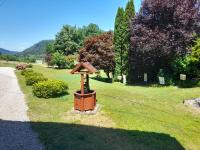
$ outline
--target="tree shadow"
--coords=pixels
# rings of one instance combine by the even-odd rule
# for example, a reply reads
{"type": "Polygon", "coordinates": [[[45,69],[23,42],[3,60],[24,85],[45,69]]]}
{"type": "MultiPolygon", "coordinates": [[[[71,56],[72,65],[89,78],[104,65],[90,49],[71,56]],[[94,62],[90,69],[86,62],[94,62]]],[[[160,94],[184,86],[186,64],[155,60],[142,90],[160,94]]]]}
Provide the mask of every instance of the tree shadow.
{"type": "MultiPolygon", "coordinates": [[[[28,145],[32,142],[28,141],[32,139],[28,132],[26,128],[31,125],[33,129],[39,133],[39,138],[44,145],[46,149],[51,150],[97,150],[130,150],[184,150],[184,147],[173,137],[167,134],[150,132],[139,131],[133,130],[127,130],[110,128],[106,128],[93,126],[89,126],[77,124],[58,123],[48,122],[28,122],[10,121],[0,120],[0,148],[5,150],[10,148],[9,146],[16,142],[16,150],[19,143],[18,141],[21,140],[28,145]]],[[[20,149],[23,149],[23,145],[21,145],[20,149]]],[[[30,150],[32,148],[27,148],[30,150]]]]}
{"type": "Polygon", "coordinates": [[[96,76],[98,77],[90,77],[91,79],[96,80],[102,82],[109,83],[113,83],[113,82],[112,78],[100,77],[96,76]]]}

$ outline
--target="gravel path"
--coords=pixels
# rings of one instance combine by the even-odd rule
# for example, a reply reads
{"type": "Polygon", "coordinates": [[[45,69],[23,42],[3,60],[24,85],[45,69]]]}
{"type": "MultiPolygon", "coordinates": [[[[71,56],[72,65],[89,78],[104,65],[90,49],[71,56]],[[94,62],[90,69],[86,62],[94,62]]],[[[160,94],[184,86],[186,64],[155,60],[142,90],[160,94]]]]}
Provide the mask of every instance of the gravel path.
{"type": "Polygon", "coordinates": [[[25,102],[24,96],[19,87],[15,73],[13,68],[5,67],[0,67],[0,150],[40,150],[44,149],[43,146],[39,141],[37,135],[34,131],[32,131],[27,114],[27,106],[25,102]]]}

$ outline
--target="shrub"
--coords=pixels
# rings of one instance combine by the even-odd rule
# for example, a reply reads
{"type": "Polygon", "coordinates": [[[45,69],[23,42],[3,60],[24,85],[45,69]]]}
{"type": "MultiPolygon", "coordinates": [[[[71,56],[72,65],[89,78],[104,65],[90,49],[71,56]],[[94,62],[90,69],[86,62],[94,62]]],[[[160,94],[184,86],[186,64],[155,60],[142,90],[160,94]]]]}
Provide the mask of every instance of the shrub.
{"type": "Polygon", "coordinates": [[[200,81],[198,80],[186,80],[184,81],[180,81],[177,83],[178,87],[183,88],[187,88],[200,87],[200,81]]]}
{"type": "Polygon", "coordinates": [[[31,64],[27,64],[27,68],[32,68],[34,66],[31,64]]]}
{"type": "Polygon", "coordinates": [[[65,95],[63,94],[67,94],[68,87],[67,83],[63,82],[64,81],[54,80],[46,80],[48,81],[39,82],[33,85],[33,94],[38,97],[41,98],[50,98],[65,95]]]}
{"type": "Polygon", "coordinates": [[[160,69],[157,75],[157,79],[159,79],[159,77],[164,77],[165,79],[165,85],[174,85],[174,81],[172,76],[171,73],[172,72],[168,72],[162,69],[160,69]]]}
{"type": "Polygon", "coordinates": [[[33,73],[29,72],[30,73],[25,75],[26,81],[26,85],[30,85],[29,86],[39,82],[41,81],[45,81],[48,79],[46,78],[42,75],[43,74],[32,72],[33,73]]]}
{"type": "Polygon", "coordinates": [[[58,52],[57,52],[53,54],[52,59],[52,63],[53,65],[57,65],[59,69],[61,69],[65,68],[66,64],[66,60],[64,55],[58,52]]]}
{"type": "Polygon", "coordinates": [[[73,69],[75,66],[74,61],[76,60],[77,56],[75,55],[70,55],[66,56],[66,68],[69,69],[73,69]]]}
{"type": "Polygon", "coordinates": [[[192,57],[189,55],[187,56],[182,58],[178,58],[172,63],[172,67],[174,74],[176,78],[179,78],[179,75],[182,74],[186,74],[189,79],[191,79],[198,76],[200,72],[200,70],[198,69],[196,64],[192,61],[192,57]]]}
{"type": "Polygon", "coordinates": [[[32,74],[33,72],[33,70],[31,69],[26,69],[21,71],[21,75],[25,76],[29,74],[32,74]]]}
{"type": "Polygon", "coordinates": [[[27,68],[27,64],[17,64],[16,67],[17,70],[25,70],[27,68]]]}

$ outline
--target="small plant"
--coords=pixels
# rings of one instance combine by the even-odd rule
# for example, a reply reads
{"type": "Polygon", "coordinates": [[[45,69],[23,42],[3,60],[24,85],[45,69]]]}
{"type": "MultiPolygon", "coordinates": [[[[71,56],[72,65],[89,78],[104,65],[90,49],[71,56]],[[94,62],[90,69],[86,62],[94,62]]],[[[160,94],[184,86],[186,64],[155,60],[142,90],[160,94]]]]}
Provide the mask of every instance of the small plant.
{"type": "Polygon", "coordinates": [[[34,73],[32,69],[26,69],[21,71],[21,75],[25,76],[29,74],[33,74],[34,73]]]}
{"type": "Polygon", "coordinates": [[[26,85],[30,85],[28,86],[35,85],[33,84],[40,82],[41,81],[45,81],[48,79],[46,78],[45,78],[42,74],[33,72],[34,73],[29,72],[29,74],[26,74],[25,77],[26,81],[26,85]]]}
{"type": "Polygon", "coordinates": [[[27,64],[27,68],[32,68],[34,66],[31,64],[27,64]]]}
{"type": "Polygon", "coordinates": [[[68,69],[72,69],[76,66],[75,65],[74,63],[77,58],[77,56],[75,55],[69,55],[67,56],[66,57],[66,68],[68,69]]]}
{"type": "Polygon", "coordinates": [[[27,64],[17,64],[16,67],[17,70],[25,70],[27,68],[27,64]]]}
{"type": "Polygon", "coordinates": [[[38,97],[41,98],[49,98],[61,96],[65,94],[67,94],[68,87],[67,83],[63,82],[64,81],[54,80],[46,80],[48,81],[39,82],[33,85],[33,94],[38,97]]]}

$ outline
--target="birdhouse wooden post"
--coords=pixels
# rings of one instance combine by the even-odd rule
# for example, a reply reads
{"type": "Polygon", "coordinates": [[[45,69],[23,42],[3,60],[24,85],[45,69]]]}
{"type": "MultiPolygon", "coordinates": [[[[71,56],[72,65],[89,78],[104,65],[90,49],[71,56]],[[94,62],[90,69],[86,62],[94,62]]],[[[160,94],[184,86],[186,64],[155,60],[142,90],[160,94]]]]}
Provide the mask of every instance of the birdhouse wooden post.
{"type": "Polygon", "coordinates": [[[88,62],[80,62],[80,63],[76,65],[76,66],[71,72],[71,74],[80,74],[81,76],[81,86],[80,90],[76,91],[74,94],[74,110],[77,110],[82,112],[85,111],[91,110],[91,111],[95,109],[96,103],[96,92],[95,90],[91,90],[89,84],[89,74],[92,74],[97,72],[97,69],[94,67],[88,62]],[[86,83],[85,81],[86,78],[86,83]]]}

